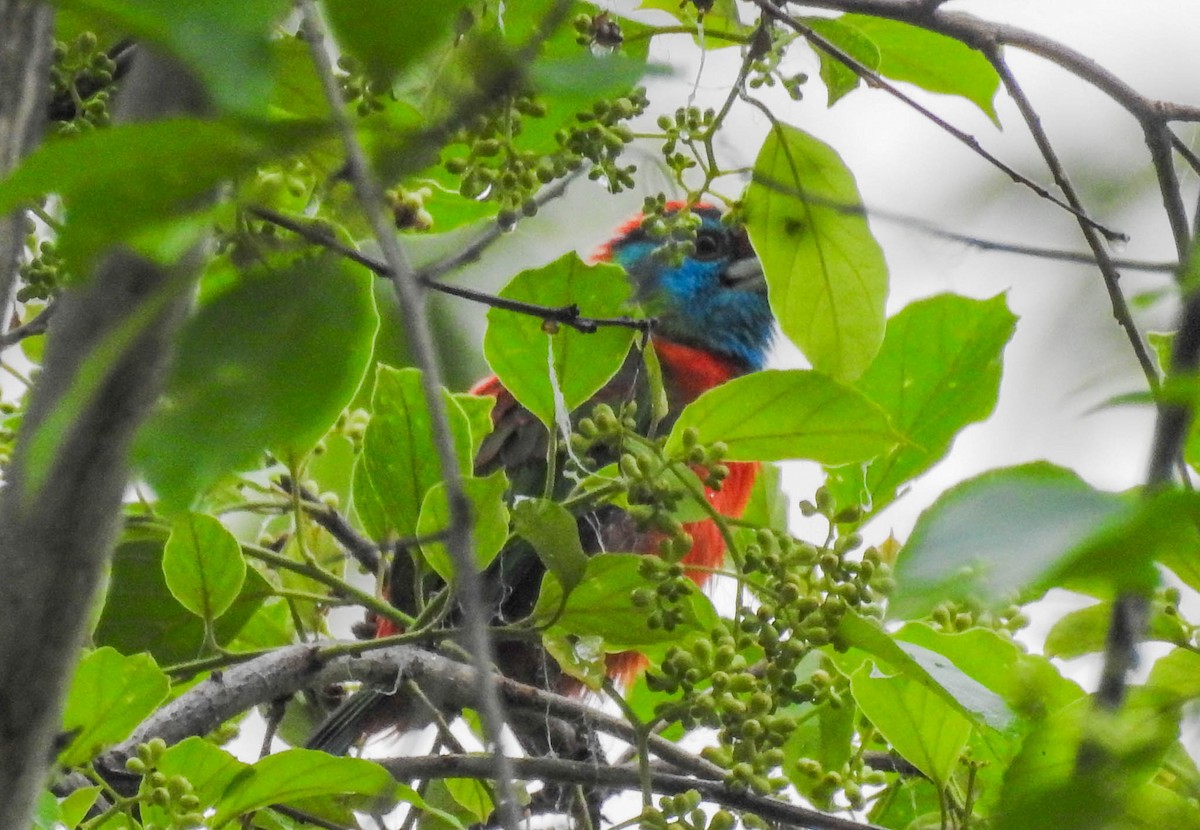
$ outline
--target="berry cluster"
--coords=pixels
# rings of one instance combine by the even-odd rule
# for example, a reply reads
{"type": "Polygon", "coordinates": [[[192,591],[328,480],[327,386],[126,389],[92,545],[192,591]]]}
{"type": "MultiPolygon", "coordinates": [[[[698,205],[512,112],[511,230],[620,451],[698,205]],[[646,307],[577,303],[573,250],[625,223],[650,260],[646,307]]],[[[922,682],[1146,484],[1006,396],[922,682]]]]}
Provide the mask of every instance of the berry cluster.
{"type": "Polygon", "coordinates": [[[808,82],[808,75],[803,72],[792,74],[785,74],[780,67],[783,56],[794,37],[785,35],[772,41],[769,48],[765,49],[751,61],[748,85],[752,90],[764,87],[773,87],[778,83],[782,86],[792,99],[798,101],[803,98],[803,86],[808,82]]]}
{"type": "Polygon", "coordinates": [[[385,109],[387,105],[387,100],[396,100],[390,84],[369,77],[354,57],[343,54],[338,58],[337,67],[343,74],[337,76],[343,97],[347,104],[354,106],[357,114],[362,118],[385,109]]]}
{"type": "MultiPolygon", "coordinates": [[[[143,784],[137,799],[156,805],[169,813],[171,818],[169,828],[201,827],[204,822],[204,816],[199,810],[200,802],[190,781],[181,775],[168,776],[156,769],[167,747],[162,738],[153,738],[149,742],[137,745],[136,756],[127,759],[125,766],[129,772],[143,776],[143,784]]],[[[148,822],[143,826],[148,830],[157,826],[148,822]]]]}
{"type": "Polygon", "coordinates": [[[539,208],[533,197],[539,188],[590,162],[589,178],[596,180],[604,179],[613,193],[634,185],[635,165],[622,166],[617,162],[625,146],[634,139],[633,132],[624,122],[642,113],[648,104],[644,89],[637,89],[625,96],[597,102],[588,110],[578,112],[570,122],[554,132],[556,150],[546,153],[523,147],[519,139],[525,128],[525,119],[544,119],[547,115],[546,105],[530,94],[513,96],[488,114],[481,114],[455,136],[455,143],[465,145],[465,153],[454,154],[443,163],[447,171],[460,178],[459,193],[467,198],[497,202],[501,206],[497,221],[503,226],[514,224],[520,214],[533,215],[539,208]]]}
{"type": "Polygon", "coordinates": [[[702,726],[717,729],[719,745],[705,750],[706,757],[730,771],[729,783],[763,792],[777,789],[787,781],[773,773],[783,761],[783,747],[796,723],[783,709],[800,704],[840,708],[848,704],[847,680],[829,664],[813,670],[811,664],[821,646],[845,649],[838,632],[841,620],[850,609],[866,616],[881,616],[879,598],[894,587],[889,568],[876,547],[859,552],[863,541],[857,533],[841,533],[830,499],[822,489],[813,504],[806,502],[803,509],[824,514],[830,523],[830,539],[821,546],[801,542],[784,533],[760,527],[740,553],[743,582],[759,599],[758,608],[742,610],[736,620],[724,622],[707,637],[671,649],[659,670],[646,678],[653,689],[680,696],[659,706],[658,717],[680,721],[687,729],[702,726]]]}
{"type": "Polygon", "coordinates": [[[58,255],[55,243],[51,240],[40,240],[32,233],[26,238],[26,250],[29,257],[19,268],[20,286],[16,293],[16,299],[22,303],[39,300],[48,300],[56,296],[60,288],[68,279],[63,267],[63,259],[58,255]]]}
{"type": "Polygon", "coordinates": [[[65,136],[108,125],[110,118],[109,104],[114,87],[114,79],[117,69],[116,63],[102,50],[98,49],[97,37],[93,32],[84,31],[70,44],[56,41],[53,54],[53,64],[51,68],[51,97],[50,112],[57,125],[57,133],[65,136]]]}
{"type": "Polygon", "coordinates": [[[647,808],[639,818],[640,826],[649,830],[733,830],[737,822],[731,813],[722,809],[710,815],[700,807],[703,797],[693,789],[675,796],[665,796],[661,798],[657,809],[647,808]]]}

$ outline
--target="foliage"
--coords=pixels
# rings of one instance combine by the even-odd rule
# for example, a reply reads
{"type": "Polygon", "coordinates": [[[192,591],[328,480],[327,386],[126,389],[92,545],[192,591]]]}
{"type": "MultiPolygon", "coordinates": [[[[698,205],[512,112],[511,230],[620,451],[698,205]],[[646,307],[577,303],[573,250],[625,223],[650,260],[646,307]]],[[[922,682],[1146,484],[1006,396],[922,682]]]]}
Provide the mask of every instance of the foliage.
{"type": "MultiPolygon", "coordinates": [[[[325,1],[339,56],[336,78],[355,139],[367,150],[403,246],[427,234],[486,239],[544,208],[548,188],[581,170],[616,193],[644,180],[627,147],[656,147],[675,192],[648,197],[643,225],[679,257],[695,249],[695,205],[722,202],[746,228],[763,266],[779,328],[813,368],[760,371],[707,392],[652,435],[634,406],[586,404],[628,361],[658,377],[643,318],[615,265],[584,263],[573,253],[516,274],[489,304],[483,355],[502,383],[553,433],[548,461],[570,471],[566,489],[512,502],[504,473],[476,474],[474,460],[491,429],[491,399],[443,389],[436,407],[423,384],[431,367],[392,350],[396,329],[372,284],[385,269],[338,255],[369,240],[369,225],[350,185],[319,71],[284,2],[62,0],[53,80],[58,130],[0,184],[0,211],[35,205],[13,313],[28,325],[63,291],[85,282],[100,254],[118,243],[167,264],[211,234],[199,284],[172,287],[197,294],[162,395],[131,451],[138,483],[66,705],[58,763],[97,784],[40,800],[37,827],[346,826],[402,803],[422,828],[461,827],[487,819],[496,796],[489,781],[450,771],[409,788],[373,762],[293,748],[244,764],[226,747],[240,722],[169,745],[141,734],[119,780],[103,773],[102,756],[162,706],[233,664],[297,642],[328,644],[331,609],[358,604],[405,627],[404,640],[437,643],[455,623],[448,594],[461,577],[444,531],[456,510],[436,452],[443,418],[473,519],[474,561],[481,567],[530,548],[545,570],[525,617],[496,624],[500,636],[540,644],[580,683],[600,689],[611,654],[639,651],[650,669],[623,694],[620,708],[643,738],[655,721],[669,740],[706,727],[717,736],[695,761],[719,768],[726,795],[665,794],[644,756],[642,824],[657,828],[763,827],[772,804],[791,801],[890,828],[1200,826],[1200,774],[1178,740],[1183,709],[1199,696],[1200,628],[1180,615],[1180,590],[1158,587],[1165,569],[1199,591],[1200,497],[1187,490],[1108,493],[1045,461],[992,471],[944,491],[901,543],[872,519],[950,452],[958,435],[993,412],[1015,318],[1004,297],[929,296],[886,316],[889,275],[852,174],[834,149],[752,98],[777,83],[798,99],[817,82],[782,67],[816,35],[821,83],[830,106],[868,85],[897,81],[966,100],[994,120],[1003,64],[930,16],[899,20],[854,13],[774,22],[759,3],[644,1],[652,15],[628,20],[584,1],[404,3],[325,1]],[[174,55],[200,77],[212,100],[212,116],[109,125],[111,92],[122,72],[111,51],[126,35],[174,55]],[[1171,645],[1117,710],[1101,710],[1050,658],[1103,652],[1112,611],[1130,593],[1151,597],[1146,637],[1171,645]],[[646,89],[651,40],[685,33],[698,51],[739,48],[745,60],[720,112],[681,104],[690,82],[646,89]],[[661,558],[614,551],[586,558],[574,516],[610,504],[663,536],[661,558]],[[705,596],[680,562],[690,523],[713,518],[731,549],[720,574],[735,598],[705,596]],[[1013,638],[1029,620],[1024,607],[1061,587],[1098,601],[1056,621],[1040,656],[1013,638]],[[703,494],[740,461],[765,465],[742,519],[717,515],[703,494]],[[739,107],[771,116],[748,182],[719,139],[739,107]],[[769,463],[793,458],[821,464],[826,484],[800,501],[804,534],[789,529],[789,504],[769,463]],[[373,584],[388,556],[411,558],[416,619],[384,607],[373,584]]],[[[62,407],[30,437],[19,435],[24,398],[0,407],[0,463],[15,439],[30,442],[34,498],[74,417],[150,310],[84,365],[62,407]]],[[[294,700],[281,734],[303,738],[311,714],[294,700]]],[[[20,359],[38,365],[42,334],[29,329],[20,359]]],[[[444,713],[482,735],[472,712],[444,713]]]]}

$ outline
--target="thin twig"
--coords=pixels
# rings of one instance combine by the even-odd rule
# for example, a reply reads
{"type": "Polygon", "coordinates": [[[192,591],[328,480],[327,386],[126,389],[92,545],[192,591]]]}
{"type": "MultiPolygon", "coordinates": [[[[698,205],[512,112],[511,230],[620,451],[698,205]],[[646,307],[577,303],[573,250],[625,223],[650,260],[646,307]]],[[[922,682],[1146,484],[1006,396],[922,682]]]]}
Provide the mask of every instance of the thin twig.
{"type": "MultiPolygon", "coordinates": [[[[497,222],[491,222],[479,236],[456,253],[416,270],[416,278],[427,285],[444,275],[453,272],[466,265],[479,260],[485,250],[505,235],[505,229],[497,222]]],[[[561,179],[539,190],[533,200],[539,210],[552,201],[561,197],[569,186],[587,169],[581,166],[561,179]]]]}
{"type": "MultiPolygon", "coordinates": [[[[584,317],[577,305],[549,306],[513,300],[473,289],[429,280],[422,280],[421,284],[424,288],[491,307],[526,315],[573,328],[583,333],[593,333],[603,327],[629,328],[643,332],[653,328],[653,318],[634,318],[628,317],[602,318],[584,317]]],[[[307,223],[262,207],[253,207],[250,212],[264,220],[293,232],[312,243],[322,246],[367,268],[381,278],[392,279],[392,270],[386,263],[363,253],[333,238],[325,227],[315,223],[307,223]]],[[[490,228],[476,241],[467,246],[482,251],[487,245],[480,246],[480,241],[493,239],[490,228]]],[[[439,265],[429,266],[428,271],[447,273],[439,265]]],[[[458,265],[465,264],[470,259],[459,261],[458,265]]],[[[417,279],[423,272],[414,272],[417,279]]]]}
{"type": "MultiPolygon", "coordinates": [[[[338,511],[323,502],[314,494],[302,487],[297,487],[298,493],[305,510],[316,523],[323,528],[341,544],[350,555],[371,573],[379,573],[381,560],[380,549],[374,542],[358,533],[338,511]]],[[[279,481],[280,488],[288,495],[292,495],[294,484],[290,476],[282,476],[279,481]]]]}
{"type": "MultiPolygon", "coordinates": [[[[1157,390],[1160,382],[1159,371],[1148,346],[1138,330],[1120,285],[1120,277],[1109,255],[1107,247],[1090,224],[1080,220],[1080,229],[1096,260],[1108,293],[1114,317],[1125,333],[1151,390],[1157,390]]],[[[999,48],[988,49],[985,53],[1020,112],[1049,169],[1068,202],[1082,213],[1082,203],[1043,127],[1039,116],[1008,66],[999,48]]]]}
{"type": "Polygon", "coordinates": [[[1010,177],[1013,181],[1030,189],[1036,194],[1075,216],[1080,221],[1086,223],[1112,241],[1124,241],[1128,238],[1126,234],[1111,229],[1093,219],[1078,208],[1055,196],[1044,187],[1018,171],[985,149],[978,139],[948,122],[847,53],[798,20],[792,18],[775,6],[771,0],[752,0],[766,15],[799,33],[814,46],[831,56],[874,86],[887,92],[916,111],[1010,177]]]}

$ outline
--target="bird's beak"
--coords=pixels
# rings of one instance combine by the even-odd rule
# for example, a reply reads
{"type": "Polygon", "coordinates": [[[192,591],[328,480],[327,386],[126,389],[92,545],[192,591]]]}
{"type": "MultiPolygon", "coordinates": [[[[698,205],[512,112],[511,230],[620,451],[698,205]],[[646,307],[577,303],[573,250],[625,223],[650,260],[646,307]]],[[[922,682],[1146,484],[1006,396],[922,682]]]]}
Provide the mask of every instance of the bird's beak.
{"type": "Polygon", "coordinates": [[[722,283],[727,287],[737,290],[765,293],[767,288],[761,263],[756,256],[751,255],[734,261],[725,269],[721,276],[722,283]]]}

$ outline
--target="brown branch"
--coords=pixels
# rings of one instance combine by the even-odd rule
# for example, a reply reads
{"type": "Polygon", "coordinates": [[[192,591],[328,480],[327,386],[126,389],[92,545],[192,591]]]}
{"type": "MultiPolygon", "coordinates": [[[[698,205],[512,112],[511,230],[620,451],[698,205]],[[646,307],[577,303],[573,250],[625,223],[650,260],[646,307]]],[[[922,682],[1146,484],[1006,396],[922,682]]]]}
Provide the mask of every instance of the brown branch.
{"type": "Polygon", "coordinates": [[[1121,79],[1089,57],[1060,42],[1020,27],[986,20],[964,12],[945,11],[924,0],[805,0],[804,5],[845,12],[872,15],[908,23],[949,36],[981,51],[1000,45],[1011,45],[1050,61],[1097,88],[1132,114],[1137,120],[1178,121],[1200,121],[1200,107],[1184,105],[1150,99],[1142,95],[1121,79]]]}
{"type": "MultiPolygon", "coordinates": [[[[133,735],[98,758],[96,765],[107,777],[122,780],[125,760],[136,752],[137,745],[158,736],[171,745],[188,737],[208,734],[222,723],[255,706],[280,699],[306,688],[352,679],[389,689],[408,681],[418,684],[425,698],[442,711],[454,711],[475,705],[476,670],[464,664],[412,646],[396,646],[359,657],[340,655],[325,661],[318,647],[299,645],[286,647],[216,673],[159,709],[135,729],[133,735]]],[[[675,793],[694,788],[711,800],[738,809],[750,810],[772,820],[834,830],[864,830],[868,825],[725,787],[725,771],[658,736],[651,736],[647,747],[660,758],[690,776],[655,768],[653,775],[657,791],[675,793]]],[[[585,705],[582,701],[553,694],[497,676],[505,701],[512,706],[573,727],[584,725],[631,743],[637,739],[634,727],[626,721],[585,705]]],[[[637,789],[641,785],[637,769],[548,759],[509,759],[517,777],[637,789]]],[[[494,780],[494,759],[491,755],[461,756],[384,760],[398,779],[449,776],[451,767],[457,774],[494,780]]]]}

